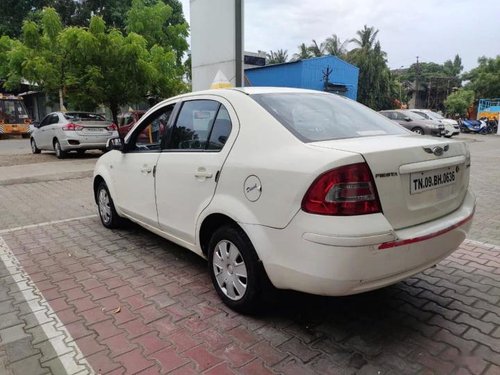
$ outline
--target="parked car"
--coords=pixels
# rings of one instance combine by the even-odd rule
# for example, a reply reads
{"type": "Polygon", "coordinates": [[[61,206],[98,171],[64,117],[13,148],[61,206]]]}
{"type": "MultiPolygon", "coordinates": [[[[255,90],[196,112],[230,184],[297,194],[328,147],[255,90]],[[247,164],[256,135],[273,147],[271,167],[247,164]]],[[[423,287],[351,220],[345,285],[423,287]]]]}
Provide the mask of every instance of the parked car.
{"type": "Polygon", "coordinates": [[[411,109],[411,111],[429,120],[434,120],[444,125],[444,137],[451,138],[452,136],[460,134],[460,130],[458,122],[455,120],[446,118],[440,114],[426,109],[411,109]]]}
{"type": "Polygon", "coordinates": [[[430,121],[417,114],[407,110],[384,110],[379,112],[386,117],[396,122],[409,130],[418,134],[423,135],[441,136],[444,131],[444,126],[433,121],[430,121]]]}
{"type": "Polygon", "coordinates": [[[96,113],[84,112],[54,112],[49,114],[39,123],[34,123],[35,130],[30,134],[31,151],[35,154],[39,153],[43,150],[53,150],[58,158],[64,158],[69,151],[75,151],[83,154],[87,150],[96,149],[105,150],[107,141],[109,138],[118,136],[117,127],[110,121],[106,120],[104,116],[96,113]]]}
{"type": "Polygon", "coordinates": [[[126,135],[139,119],[143,116],[146,111],[142,110],[133,110],[122,114],[118,116],[118,131],[120,136],[125,137],[126,135]]]}
{"type": "Polygon", "coordinates": [[[416,135],[354,101],[334,94],[299,89],[251,87],[198,92],[175,97],[159,103],[144,115],[124,139],[114,138],[107,142],[110,150],[97,161],[94,172],[93,188],[102,224],[108,228],[116,228],[127,218],[207,259],[212,282],[221,299],[232,309],[249,312],[258,306],[263,292],[271,287],[331,296],[355,294],[390,285],[432,266],[455,250],[466,237],[475,208],[475,198],[469,189],[470,156],[467,144],[416,135]],[[158,129],[160,123],[165,124],[164,131],[156,133],[152,141],[143,142],[139,135],[150,126],[158,129]]]}

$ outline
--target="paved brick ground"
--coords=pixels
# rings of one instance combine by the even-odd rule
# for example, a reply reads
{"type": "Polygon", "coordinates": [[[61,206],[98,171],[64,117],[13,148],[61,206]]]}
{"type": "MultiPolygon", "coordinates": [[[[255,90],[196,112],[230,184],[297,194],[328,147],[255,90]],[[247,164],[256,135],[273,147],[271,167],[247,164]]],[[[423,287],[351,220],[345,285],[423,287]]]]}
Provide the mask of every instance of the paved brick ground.
{"type": "MultiPolygon", "coordinates": [[[[292,374],[500,374],[500,247],[486,243],[500,244],[500,230],[489,229],[500,216],[496,185],[500,179],[498,156],[500,137],[487,136],[470,143],[473,157],[472,186],[480,188],[478,209],[471,237],[459,250],[435,267],[405,281],[379,291],[343,298],[325,298],[280,291],[271,296],[263,313],[255,318],[234,313],[221,304],[211,286],[205,262],[192,254],[135,226],[119,231],[110,231],[103,228],[96,217],[6,231],[24,225],[91,215],[96,211],[89,191],[90,179],[0,187],[13,198],[17,187],[33,197],[43,191],[33,202],[34,215],[28,210],[15,210],[25,204],[22,198],[0,202],[0,235],[23,267],[96,373],[259,374],[273,373],[292,374]],[[15,219],[4,219],[4,212],[14,215],[15,219]],[[47,212],[56,203],[61,210],[47,212]]],[[[10,314],[15,291],[0,284],[0,325],[9,319],[25,333],[34,328],[10,314]]],[[[24,365],[24,359],[15,361],[1,342],[0,347],[0,368],[20,374],[15,365],[24,365]]],[[[42,351],[32,333],[33,341],[25,343],[31,358],[38,358],[42,351]]]]}

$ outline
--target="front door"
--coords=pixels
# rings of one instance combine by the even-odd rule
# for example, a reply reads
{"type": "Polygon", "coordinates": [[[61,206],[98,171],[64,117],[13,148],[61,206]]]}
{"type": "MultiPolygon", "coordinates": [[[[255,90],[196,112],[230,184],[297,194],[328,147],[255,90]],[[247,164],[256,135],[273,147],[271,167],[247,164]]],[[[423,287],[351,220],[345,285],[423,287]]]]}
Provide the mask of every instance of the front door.
{"type": "Polygon", "coordinates": [[[155,171],[157,162],[161,153],[161,139],[176,103],[164,105],[143,119],[131,135],[125,147],[125,152],[121,153],[118,158],[113,160],[113,165],[109,167],[112,171],[113,184],[117,187],[114,199],[114,203],[121,211],[134,220],[149,226],[158,227],[158,219],[156,207],[155,188],[155,171]]]}
{"type": "Polygon", "coordinates": [[[216,188],[218,176],[231,147],[236,137],[238,126],[236,115],[228,102],[208,96],[201,96],[196,100],[190,100],[183,103],[171,132],[167,146],[163,151],[158,161],[156,175],[156,183],[158,216],[161,230],[187,245],[192,245],[196,243],[195,234],[196,221],[203,209],[207,207],[213,196],[216,188]]]}

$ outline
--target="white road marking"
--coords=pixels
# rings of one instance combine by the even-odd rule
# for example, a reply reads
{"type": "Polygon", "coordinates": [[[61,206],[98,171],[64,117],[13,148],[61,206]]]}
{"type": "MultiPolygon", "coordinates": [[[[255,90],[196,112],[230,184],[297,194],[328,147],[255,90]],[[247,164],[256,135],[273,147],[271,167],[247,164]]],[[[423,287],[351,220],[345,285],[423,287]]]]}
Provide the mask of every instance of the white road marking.
{"type": "MultiPolygon", "coordinates": [[[[92,374],[93,372],[91,367],[69,332],[52,309],[47,301],[26,272],[15,255],[10,249],[2,237],[0,237],[0,259],[4,264],[12,277],[20,287],[19,288],[28,305],[43,331],[65,370],[66,374],[92,374]]],[[[53,361],[48,358],[41,357],[46,365],[53,361]]]]}
{"type": "Polygon", "coordinates": [[[97,214],[92,214],[94,215],[90,215],[72,218],[59,220],[51,221],[23,226],[12,228],[4,229],[0,230],[0,234],[10,233],[15,231],[28,229],[51,225],[68,222],[73,221],[81,220],[85,219],[94,218],[98,216],[97,214]]]}

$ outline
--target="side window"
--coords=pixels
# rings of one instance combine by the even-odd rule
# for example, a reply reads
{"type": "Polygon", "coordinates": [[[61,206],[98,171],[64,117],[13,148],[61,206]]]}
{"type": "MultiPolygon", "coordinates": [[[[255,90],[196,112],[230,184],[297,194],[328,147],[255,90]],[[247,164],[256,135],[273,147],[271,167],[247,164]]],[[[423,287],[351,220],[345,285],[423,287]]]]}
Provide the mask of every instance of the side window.
{"type": "Polygon", "coordinates": [[[230,134],[232,129],[232,125],[229,114],[226,108],[222,105],[221,105],[214,123],[211,131],[207,149],[212,150],[221,150],[226,142],[230,134]]]}
{"type": "Polygon", "coordinates": [[[59,116],[56,114],[52,114],[49,119],[47,125],[54,124],[59,122],[59,116]]]}
{"type": "Polygon", "coordinates": [[[175,104],[171,104],[163,107],[148,116],[134,132],[129,143],[129,150],[142,151],[160,150],[161,140],[167,126],[170,117],[174,108],[175,104]]]}
{"type": "Polygon", "coordinates": [[[41,127],[46,126],[58,121],[58,116],[55,114],[49,114],[41,121],[39,127],[41,127]],[[54,120],[55,118],[55,121],[54,120]]]}
{"type": "Polygon", "coordinates": [[[397,112],[395,113],[396,117],[397,120],[401,120],[401,121],[406,119],[407,116],[404,114],[397,112]]]}
{"type": "Polygon", "coordinates": [[[192,101],[186,101],[182,106],[172,133],[170,149],[195,150],[203,150],[207,149],[208,141],[212,127],[220,105],[219,103],[211,100],[194,100],[192,101]]]}

